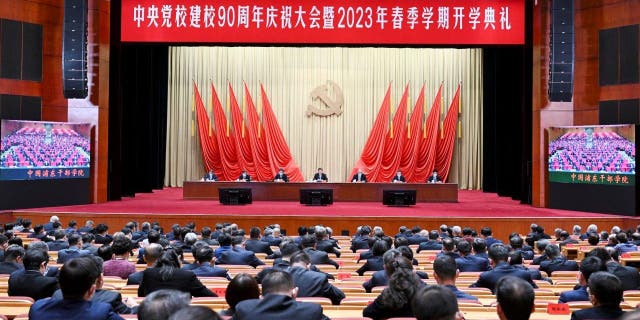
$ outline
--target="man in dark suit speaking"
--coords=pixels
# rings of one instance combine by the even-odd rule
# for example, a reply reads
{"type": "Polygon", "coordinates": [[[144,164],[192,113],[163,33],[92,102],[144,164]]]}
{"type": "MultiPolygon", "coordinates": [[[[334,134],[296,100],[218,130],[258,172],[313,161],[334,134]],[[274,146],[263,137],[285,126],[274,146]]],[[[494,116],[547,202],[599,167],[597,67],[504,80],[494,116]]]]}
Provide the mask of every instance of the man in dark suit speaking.
{"type": "Polygon", "coordinates": [[[288,182],[289,180],[286,174],[285,173],[283,168],[280,168],[278,172],[275,176],[273,180],[275,182],[288,182]]]}
{"type": "Polygon", "coordinates": [[[241,174],[238,178],[237,181],[249,182],[251,181],[251,177],[247,172],[246,170],[243,170],[241,174]]]}
{"type": "Polygon", "coordinates": [[[437,170],[433,170],[432,175],[428,177],[427,182],[428,183],[441,183],[442,181],[442,180],[438,174],[437,170]]]}
{"type": "Polygon", "coordinates": [[[405,177],[403,176],[401,171],[397,171],[396,175],[393,178],[391,182],[394,183],[405,183],[406,181],[405,177]]]}
{"type": "Polygon", "coordinates": [[[367,179],[365,175],[362,170],[363,169],[358,169],[357,173],[352,177],[352,182],[357,183],[366,183],[367,181],[367,179]]]}
{"type": "Polygon", "coordinates": [[[322,168],[318,168],[317,171],[314,176],[313,179],[314,182],[328,182],[328,179],[326,174],[324,173],[322,168]]]}
{"type": "Polygon", "coordinates": [[[212,171],[214,170],[209,170],[207,174],[204,175],[203,180],[206,181],[216,181],[218,180],[218,176],[212,171]]]}

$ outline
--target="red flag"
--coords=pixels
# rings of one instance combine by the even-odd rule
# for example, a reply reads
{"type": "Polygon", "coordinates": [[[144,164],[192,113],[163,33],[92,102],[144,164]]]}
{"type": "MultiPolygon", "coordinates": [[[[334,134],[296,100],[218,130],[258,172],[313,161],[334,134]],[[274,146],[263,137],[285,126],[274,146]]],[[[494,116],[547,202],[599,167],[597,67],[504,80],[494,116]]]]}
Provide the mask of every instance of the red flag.
{"type": "Polygon", "coordinates": [[[436,161],[437,143],[439,139],[438,129],[439,125],[439,118],[442,99],[442,84],[441,84],[434,99],[423,129],[415,172],[416,181],[424,182],[432,172],[436,161]]]}
{"type": "Polygon", "coordinates": [[[407,110],[408,90],[409,86],[407,84],[393,119],[393,125],[390,129],[389,140],[385,142],[382,160],[380,164],[381,170],[375,180],[370,181],[383,182],[389,182],[399,169],[402,156],[403,146],[406,136],[405,132],[406,130],[406,118],[407,110]]]}
{"type": "Polygon", "coordinates": [[[236,146],[234,142],[234,138],[229,134],[229,124],[227,123],[227,119],[214,86],[212,84],[212,101],[214,117],[215,130],[223,171],[219,178],[222,180],[235,180],[240,173],[241,169],[238,164],[236,149],[236,146]]]}
{"type": "Polygon", "coordinates": [[[194,89],[194,108],[196,112],[196,116],[198,125],[198,132],[200,140],[200,144],[203,158],[203,162],[205,166],[205,171],[213,170],[218,176],[222,176],[223,170],[219,153],[217,140],[215,135],[210,135],[208,134],[211,129],[210,121],[209,119],[197,86],[194,81],[193,85],[194,89]]]}
{"type": "Polygon", "coordinates": [[[401,163],[400,164],[400,171],[402,171],[408,183],[409,182],[421,182],[425,179],[420,179],[416,174],[416,166],[419,155],[419,151],[423,133],[421,129],[423,118],[424,92],[425,88],[424,85],[421,89],[417,100],[413,108],[407,130],[406,140],[403,147],[401,163]]]}
{"type": "MultiPolygon", "coordinates": [[[[250,175],[254,175],[255,171],[251,146],[244,120],[244,112],[241,111],[231,85],[229,82],[229,89],[231,101],[230,105],[234,134],[233,136],[236,146],[238,165],[241,170],[246,170],[250,175]]],[[[243,103],[243,111],[245,108],[246,103],[243,103]]]]}
{"type": "Polygon", "coordinates": [[[458,117],[460,100],[460,86],[459,84],[443,123],[442,133],[442,137],[438,143],[438,149],[436,161],[436,167],[438,171],[438,174],[445,182],[449,174],[453,154],[456,135],[456,126],[458,121],[458,117]]]}
{"type": "Polygon", "coordinates": [[[263,130],[260,115],[256,109],[251,96],[246,86],[245,87],[245,95],[247,98],[247,116],[249,124],[247,128],[249,133],[249,139],[253,156],[255,170],[255,174],[250,172],[248,173],[254,177],[254,180],[261,181],[271,181],[274,175],[271,170],[267,145],[266,141],[262,135],[263,130]]]}

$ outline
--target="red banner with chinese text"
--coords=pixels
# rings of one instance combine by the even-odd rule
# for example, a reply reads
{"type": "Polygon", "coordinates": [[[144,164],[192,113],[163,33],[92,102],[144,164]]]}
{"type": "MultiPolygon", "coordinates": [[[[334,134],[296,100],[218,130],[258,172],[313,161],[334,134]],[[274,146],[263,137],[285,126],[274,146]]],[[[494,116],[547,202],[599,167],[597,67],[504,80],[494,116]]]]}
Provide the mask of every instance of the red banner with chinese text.
{"type": "Polygon", "coordinates": [[[350,44],[407,45],[493,45],[498,44],[515,45],[524,43],[525,17],[525,0],[411,0],[398,1],[382,0],[318,0],[314,1],[268,0],[122,0],[121,25],[121,41],[126,42],[212,43],[350,44]]]}

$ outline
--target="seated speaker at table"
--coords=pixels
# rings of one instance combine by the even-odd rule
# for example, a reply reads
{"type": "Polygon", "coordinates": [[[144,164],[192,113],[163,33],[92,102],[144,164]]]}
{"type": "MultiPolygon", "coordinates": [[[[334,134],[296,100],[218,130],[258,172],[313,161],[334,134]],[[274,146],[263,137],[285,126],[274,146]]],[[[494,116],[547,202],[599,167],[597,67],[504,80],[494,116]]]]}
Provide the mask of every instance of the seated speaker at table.
{"type": "Polygon", "coordinates": [[[314,182],[328,182],[328,178],[326,174],[324,173],[322,168],[318,168],[317,171],[314,176],[313,179],[314,182]]]}
{"type": "Polygon", "coordinates": [[[357,183],[363,183],[367,182],[367,180],[366,176],[363,172],[362,169],[358,169],[357,173],[352,177],[352,182],[357,183]]]}
{"type": "Polygon", "coordinates": [[[237,181],[251,182],[251,176],[245,171],[247,170],[243,170],[241,174],[238,178],[237,181]]]}
{"type": "Polygon", "coordinates": [[[203,181],[218,181],[218,176],[212,171],[214,170],[209,170],[209,172],[203,176],[203,181]]]}
{"type": "Polygon", "coordinates": [[[280,168],[278,172],[275,176],[273,180],[275,182],[288,182],[289,180],[287,176],[284,172],[284,168],[280,168]]]}
{"type": "Polygon", "coordinates": [[[442,181],[441,177],[438,174],[437,170],[433,170],[433,171],[432,175],[429,176],[427,180],[427,183],[441,183],[442,181]]]}
{"type": "Polygon", "coordinates": [[[406,181],[405,177],[403,176],[401,171],[397,171],[396,175],[393,178],[391,182],[394,183],[405,183],[406,181]]]}

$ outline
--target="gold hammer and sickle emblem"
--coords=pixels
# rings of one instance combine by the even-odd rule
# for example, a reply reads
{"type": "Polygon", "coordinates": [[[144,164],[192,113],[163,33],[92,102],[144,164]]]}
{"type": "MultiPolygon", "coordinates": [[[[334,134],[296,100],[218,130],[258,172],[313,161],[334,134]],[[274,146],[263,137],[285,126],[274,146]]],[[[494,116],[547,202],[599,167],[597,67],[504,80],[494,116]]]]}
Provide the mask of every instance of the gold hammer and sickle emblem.
{"type": "Polygon", "coordinates": [[[323,117],[329,116],[334,114],[338,116],[342,113],[342,107],[344,100],[343,93],[340,87],[334,82],[329,80],[326,85],[321,85],[312,90],[310,95],[312,100],[318,99],[324,103],[328,108],[319,109],[311,104],[307,106],[306,114],[308,117],[314,114],[323,117]],[[330,97],[329,92],[330,88],[335,97],[330,97]]]}

